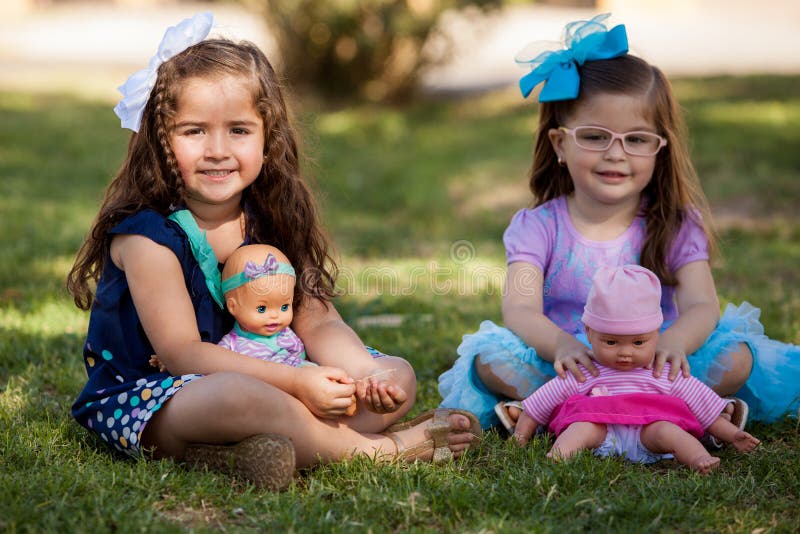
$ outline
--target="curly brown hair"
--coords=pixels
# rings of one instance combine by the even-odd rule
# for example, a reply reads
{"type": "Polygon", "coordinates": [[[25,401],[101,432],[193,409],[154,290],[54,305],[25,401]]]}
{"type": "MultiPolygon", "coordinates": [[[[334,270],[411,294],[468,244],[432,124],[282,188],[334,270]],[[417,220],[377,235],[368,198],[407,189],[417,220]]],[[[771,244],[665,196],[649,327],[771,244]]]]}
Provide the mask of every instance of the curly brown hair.
{"type": "Polygon", "coordinates": [[[313,195],[300,171],[300,151],[277,76],[268,60],[258,47],[248,42],[235,42],[225,39],[211,39],[192,46],[159,66],[155,85],[145,106],[139,131],[131,136],[125,161],[108,188],[98,214],[67,278],[67,287],[79,309],[90,309],[94,296],[92,286],[97,283],[105,265],[110,238],[109,231],[126,217],[145,209],[151,209],[166,216],[177,206],[183,205],[183,185],[169,140],[170,128],[183,82],[189,78],[237,75],[251,81],[254,104],[263,119],[265,162],[258,177],[242,194],[246,234],[253,243],[271,244],[284,251],[299,274],[294,300],[299,307],[305,294],[328,302],[335,294],[335,281],[338,270],[331,253],[330,241],[322,229],[313,195]]]}
{"type": "Polygon", "coordinates": [[[577,99],[540,104],[538,127],[535,138],[529,186],[534,196],[534,207],[554,198],[571,194],[574,190],[572,179],[566,167],[561,165],[548,137],[548,131],[562,126],[580,104],[598,94],[615,94],[640,95],[646,104],[645,109],[661,135],[667,139],[667,146],[658,152],[652,179],[643,191],[645,201],[646,236],[640,260],[641,265],[656,273],[664,284],[675,285],[677,281],[665,262],[668,251],[684,220],[689,216],[702,228],[708,239],[711,256],[716,252],[716,237],[712,227],[709,207],[690,157],[687,141],[688,135],[680,107],[664,74],[656,67],[637,57],[627,54],[613,59],[588,61],[579,67],[580,91],[577,99]]]}

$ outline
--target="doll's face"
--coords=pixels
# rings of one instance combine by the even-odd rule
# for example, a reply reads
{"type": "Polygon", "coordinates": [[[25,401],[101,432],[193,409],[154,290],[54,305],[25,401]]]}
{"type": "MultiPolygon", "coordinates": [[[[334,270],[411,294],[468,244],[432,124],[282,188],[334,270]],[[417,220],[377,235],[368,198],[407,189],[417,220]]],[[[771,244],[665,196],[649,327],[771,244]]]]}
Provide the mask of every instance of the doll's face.
{"type": "Polygon", "coordinates": [[[264,336],[271,336],[288,327],[293,320],[293,311],[292,306],[295,281],[293,276],[283,274],[276,274],[263,277],[248,283],[228,293],[227,298],[227,306],[229,311],[235,318],[242,329],[248,332],[264,336]]]}
{"type": "Polygon", "coordinates": [[[598,332],[586,327],[587,338],[591,344],[595,360],[603,366],[623,371],[627,371],[645,367],[653,361],[659,336],[658,330],[636,335],[620,335],[598,332]]]}

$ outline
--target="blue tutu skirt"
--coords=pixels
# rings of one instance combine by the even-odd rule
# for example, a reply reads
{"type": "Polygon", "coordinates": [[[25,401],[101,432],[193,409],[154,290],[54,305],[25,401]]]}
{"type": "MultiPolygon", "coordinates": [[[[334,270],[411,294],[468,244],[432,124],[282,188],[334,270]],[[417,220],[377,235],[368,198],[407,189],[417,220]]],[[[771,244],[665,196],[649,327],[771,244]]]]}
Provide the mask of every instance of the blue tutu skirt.
{"type": "MultiPolygon", "coordinates": [[[[750,420],[772,422],[788,413],[795,414],[800,404],[800,346],[777,342],[766,337],[759,319],[761,311],[746,302],[739,306],[728,305],[715,329],[702,347],[689,357],[692,375],[711,387],[718,385],[721,377],[732,365],[731,352],[737,349],[740,343],[747,343],[754,356],[753,370],[746,383],[735,395],[746,401],[750,408],[750,420]]],[[[483,363],[489,363],[493,373],[521,393],[521,398],[526,397],[551,378],[556,376],[552,363],[542,359],[514,333],[489,321],[483,321],[477,333],[465,335],[457,351],[459,357],[451,368],[439,377],[439,391],[442,397],[441,407],[466,409],[477,415],[484,429],[499,424],[493,408],[497,403],[506,399],[491,392],[483,385],[474,370],[474,358],[480,353],[483,363]]],[[[576,338],[588,345],[585,335],[581,334],[576,338]]]]}

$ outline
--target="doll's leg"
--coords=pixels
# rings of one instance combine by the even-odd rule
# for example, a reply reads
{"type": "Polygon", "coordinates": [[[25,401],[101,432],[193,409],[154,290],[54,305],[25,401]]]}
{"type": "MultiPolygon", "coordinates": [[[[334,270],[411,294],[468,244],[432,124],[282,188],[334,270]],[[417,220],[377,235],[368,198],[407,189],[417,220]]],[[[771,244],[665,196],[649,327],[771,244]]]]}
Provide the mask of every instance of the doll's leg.
{"type": "Polygon", "coordinates": [[[641,444],[653,453],[664,454],[671,453],[681,463],[703,474],[707,474],[718,467],[720,462],[719,458],[711,456],[699,440],[673,423],[665,421],[658,421],[644,426],[640,432],[641,444]]]}
{"type": "Polygon", "coordinates": [[[726,396],[735,394],[744,384],[750,375],[753,365],[753,355],[750,349],[746,343],[739,343],[737,349],[727,354],[732,358],[732,367],[724,373],[720,379],[720,383],[711,388],[720,396],[726,396]]]}
{"type": "Polygon", "coordinates": [[[589,422],[576,422],[569,425],[557,438],[553,446],[546,456],[557,460],[568,459],[583,450],[598,448],[602,444],[606,437],[607,433],[607,425],[589,422]]]}
{"type": "MultiPolygon", "coordinates": [[[[298,467],[304,467],[323,462],[335,461],[360,453],[378,457],[393,457],[397,451],[396,443],[390,437],[378,434],[360,433],[336,420],[317,419],[300,401],[281,390],[249,376],[233,373],[216,373],[196,380],[184,386],[154,415],[145,428],[142,438],[143,447],[155,447],[155,456],[182,459],[189,444],[196,443],[221,444],[239,442],[251,436],[262,434],[276,434],[289,437],[294,445],[298,467]]],[[[452,431],[448,437],[450,449],[457,456],[469,447],[473,439],[468,418],[454,413],[449,420],[452,431]]],[[[396,432],[405,444],[412,445],[426,440],[425,428],[430,424],[427,422],[396,432]]]]}

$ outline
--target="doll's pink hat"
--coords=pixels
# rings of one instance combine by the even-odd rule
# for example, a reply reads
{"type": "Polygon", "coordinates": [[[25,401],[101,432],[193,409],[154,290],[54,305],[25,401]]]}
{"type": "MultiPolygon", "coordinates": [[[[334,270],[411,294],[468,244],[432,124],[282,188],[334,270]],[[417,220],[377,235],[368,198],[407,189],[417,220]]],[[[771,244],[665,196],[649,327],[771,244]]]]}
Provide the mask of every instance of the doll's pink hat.
{"type": "Polygon", "coordinates": [[[663,322],[661,307],[661,285],[657,276],[649,270],[638,265],[626,265],[619,267],[600,267],[594,276],[582,319],[583,323],[593,330],[603,333],[621,335],[633,335],[658,330],[663,322]]]}

